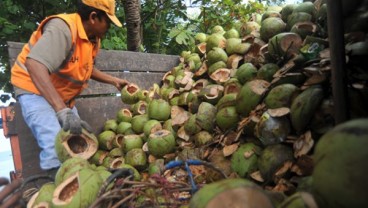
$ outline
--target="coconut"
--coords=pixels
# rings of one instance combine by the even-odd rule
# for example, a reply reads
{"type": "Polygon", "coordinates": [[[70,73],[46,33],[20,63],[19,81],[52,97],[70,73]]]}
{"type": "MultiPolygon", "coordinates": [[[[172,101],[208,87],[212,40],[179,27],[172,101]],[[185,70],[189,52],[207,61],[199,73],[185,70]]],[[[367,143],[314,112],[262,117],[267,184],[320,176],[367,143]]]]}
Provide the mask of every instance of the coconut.
{"type": "Polygon", "coordinates": [[[211,65],[210,66],[208,69],[208,71],[207,71],[209,75],[210,75],[218,69],[224,68],[228,67],[227,66],[225,62],[221,60],[221,61],[216,62],[211,65]]]}
{"type": "Polygon", "coordinates": [[[294,54],[298,54],[302,44],[302,40],[300,36],[295,33],[288,32],[284,33],[280,33],[274,36],[269,40],[268,47],[269,54],[273,57],[276,58],[287,56],[287,58],[294,56],[296,55],[294,54]]]}
{"type": "Polygon", "coordinates": [[[281,203],[279,207],[282,208],[297,208],[301,207],[310,208],[318,208],[318,206],[312,194],[307,192],[297,192],[292,195],[288,197],[281,203]]]}
{"type": "Polygon", "coordinates": [[[224,34],[225,32],[224,28],[220,25],[218,25],[214,26],[211,30],[211,34],[219,33],[220,34],[224,34]]]}
{"type": "Polygon", "coordinates": [[[276,117],[271,115],[267,111],[262,114],[262,115],[259,122],[257,124],[255,128],[255,134],[260,141],[261,141],[264,146],[268,145],[280,143],[284,141],[291,131],[290,122],[287,117],[283,116],[279,117],[276,117]]]}
{"type": "Polygon", "coordinates": [[[162,126],[162,128],[171,132],[174,136],[176,139],[177,134],[176,136],[176,131],[178,130],[175,130],[172,124],[172,120],[171,119],[167,119],[169,120],[166,120],[162,126]]]}
{"type": "Polygon", "coordinates": [[[239,38],[240,36],[239,32],[234,28],[232,28],[228,30],[224,33],[224,37],[227,39],[232,38],[239,38]]]}
{"type": "Polygon", "coordinates": [[[85,159],[77,157],[73,157],[75,158],[70,158],[66,160],[62,163],[60,167],[56,173],[55,178],[55,183],[56,187],[58,185],[67,178],[71,175],[82,169],[87,168],[92,168],[92,167],[89,162],[85,159]]]}
{"type": "Polygon", "coordinates": [[[293,101],[290,108],[290,117],[293,128],[299,133],[303,132],[309,123],[317,109],[320,105],[324,97],[324,93],[322,88],[320,86],[316,85],[308,88],[299,94],[293,101]]]}
{"type": "Polygon", "coordinates": [[[300,92],[299,88],[292,84],[291,84],[285,83],[287,84],[282,84],[275,87],[271,89],[265,98],[264,101],[265,104],[268,109],[272,109],[284,107],[290,107],[292,101],[300,92]]]}
{"type": "Polygon", "coordinates": [[[147,105],[148,105],[146,101],[139,100],[138,102],[132,105],[131,106],[131,111],[133,114],[134,115],[141,115],[146,113],[147,105]]]}
{"type": "Polygon", "coordinates": [[[125,122],[130,122],[132,119],[132,114],[130,110],[126,108],[122,108],[124,109],[120,109],[117,113],[117,117],[116,115],[117,122],[119,122],[119,123],[124,121],[125,122]]]}
{"type": "Polygon", "coordinates": [[[116,133],[110,130],[109,130],[101,132],[98,136],[99,146],[100,149],[107,150],[111,150],[113,147],[114,140],[116,139],[116,133]]]}
{"type": "Polygon", "coordinates": [[[231,94],[227,94],[222,97],[216,105],[218,111],[225,107],[234,106],[235,106],[236,102],[236,100],[237,94],[235,93],[229,93],[231,94]]]}
{"type": "Polygon", "coordinates": [[[121,164],[116,168],[123,169],[127,169],[131,170],[133,174],[133,178],[135,181],[139,181],[141,180],[141,176],[138,170],[132,166],[128,164],[121,164]]]}
{"type": "Polygon", "coordinates": [[[59,185],[56,188],[53,194],[53,200],[52,198],[53,207],[61,208],[64,207],[74,207],[85,208],[90,206],[96,199],[103,181],[98,173],[90,169],[82,169],[69,177],[59,185]]]}
{"type": "Polygon", "coordinates": [[[140,90],[140,88],[135,84],[129,83],[131,84],[126,85],[121,91],[121,99],[123,103],[129,104],[133,104],[139,101],[138,93],[140,90]]]}
{"type": "Polygon", "coordinates": [[[202,147],[204,145],[208,144],[212,142],[214,138],[213,139],[213,135],[206,131],[200,131],[193,136],[194,144],[198,147],[202,147]]]}
{"type": "Polygon", "coordinates": [[[225,131],[236,128],[239,121],[239,117],[236,111],[236,107],[234,106],[227,106],[229,107],[225,107],[219,110],[216,115],[216,122],[217,126],[219,126],[222,131],[225,131]]]}
{"type": "Polygon", "coordinates": [[[260,154],[262,150],[261,147],[258,146],[253,143],[247,142],[247,143],[240,145],[238,149],[232,154],[231,159],[231,167],[233,171],[237,173],[240,177],[246,178],[250,176],[250,174],[258,170],[257,161],[260,154]]]}
{"type": "Polygon", "coordinates": [[[230,69],[223,68],[219,68],[221,69],[218,69],[210,75],[210,79],[214,81],[216,81],[214,82],[218,84],[222,84],[224,83],[230,79],[231,73],[230,69]]]}
{"type": "Polygon", "coordinates": [[[201,128],[197,123],[196,118],[196,114],[192,114],[189,118],[184,124],[184,128],[185,132],[189,134],[189,135],[193,135],[197,133],[201,130],[201,128]]]}
{"type": "Polygon", "coordinates": [[[214,48],[215,47],[217,47],[224,48],[226,44],[226,39],[223,35],[216,33],[208,36],[206,43],[206,51],[208,52],[214,48]]]}
{"type": "Polygon", "coordinates": [[[170,104],[166,101],[162,99],[155,99],[151,101],[148,107],[148,115],[150,119],[154,119],[160,121],[164,121],[168,119],[169,119],[171,110],[170,104]]]}
{"type": "Polygon", "coordinates": [[[262,16],[261,22],[262,22],[266,19],[272,17],[274,17],[281,18],[281,14],[279,12],[273,11],[266,11],[262,16]]]}
{"type": "Polygon", "coordinates": [[[295,4],[288,4],[284,6],[280,13],[282,17],[282,20],[285,22],[287,22],[289,15],[291,15],[293,12],[296,6],[297,8],[297,5],[295,4]]]}
{"type": "Polygon", "coordinates": [[[119,134],[125,134],[132,133],[132,127],[131,123],[127,122],[120,122],[118,125],[117,130],[116,128],[116,133],[119,134]]]}
{"type": "Polygon", "coordinates": [[[269,40],[269,39],[278,34],[285,31],[286,27],[286,24],[281,20],[283,19],[275,17],[271,17],[264,20],[261,25],[260,31],[261,39],[266,42],[270,41],[269,40]]]}
{"type": "Polygon", "coordinates": [[[272,208],[273,206],[271,201],[262,189],[262,188],[250,181],[245,179],[241,179],[226,179],[216,182],[209,184],[204,185],[199,191],[194,194],[189,203],[189,207],[194,208],[209,208],[232,207],[244,207],[246,204],[246,207],[255,207],[272,208]]]}
{"type": "Polygon", "coordinates": [[[287,162],[292,162],[294,161],[293,150],[288,146],[281,144],[277,144],[273,145],[267,146],[266,147],[262,152],[259,158],[258,159],[258,167],[261,175],[267,184],[268,183],[273,181],[274,174],[287,162]]]}
{"type": "Polygon", "coordinates": [[[313,18],[314,17],[316,13],[316,9],[314,4],[311,2],[302,2],[304,3],[296,4],[298,5],[294,8],[293,12],[302,12],[310,14],[313,18]]]}
{"type": "Polygon", "coordinates": [[[103,164],[103,160],[108,156],[109,152],[104,150],[97,150],[96,153],[88,160],[93,164],[97,165],[101,165],[103,164]]]}
{"type": "Polygon", "coordinates": [[[199,106],[198,111],[196,117],[197,124],[203,129],[209,132],[212,132],[214,128],[217,110],[215,106],[207,102],[202,102],[199,106]]]}
{"type": "Polygon", "coordinates": [[[313,181],[312,185],[319,207],[367,207],[368,203],[367,199],[366,188],[368,185],[368,180],[365,180],[368,174],[368,165],[366,160],[368,157],[368,152],[366,148],[368,144],[368,119],[354,119],[338,125],[321,137],[316,145],[313,157],[315,164],[312,175],[313,181]]]}
{"type": "Polygon", "coordinates": [[[98,150],[99,143],[97,139],[94,134],[90,133],[86,130],[82,128],[82,133],[79,135],[71,134],[70,131],[64,131],[62,128],[58,133],[55,140],[55,148],[59,161],[63,162],[67,159],[73,157],[79,157],[84,159],[88,159],[98,150]]]}
{"type": "Polygon", "coordinates": [[[105,121],[104,125],[103,130],[110,130],[115,132],[117,128],[118,124],[117,120],[113,119],[108,119],[110,120],[105,121]]]}
{"type": "Polygon", "coordinates": [[[117,148],[112,149],[108,154],[109,157],[114,158],[121,157],[125,154],[124,153],[121,147],[117,147],[117,148]]]}
{"type": "Polygon", "coordinates": [[[137,115],[133,117],[131,122],[133,131],[138,134],[143,133],[144,124],[149,120],[149,118],[147,114],[142,114],[144,115],[137,115]]]}
{"type": "Polygon", "coordinates": [[[241,89],[241,90],[237,96],[236,103],[236,109],[239,114],[243,116],[248,116],[248,115],[261,101],[263,96],[267,90],[269,86],[269,82],[262,80],[253,80],[246,83],[245,84],[241,89]]]}
{"type": "Polygon", "coordinates": [[[125,159],[125,163],[130,165],[134,167],[138,170],[143,170],[147,165],[147,157],[145,152],[140,148],[136,148],[129,150],[126,154],[125,159]]]}
{"type": "Polygon", "coordinates": [[[43,184],[39,191],[34,194],[28,202],[27,204],[27,208],[35,208],[33,207],[42,208],[50,208],[51,206],[51,202],[53,197],[53,193],[56,187],[57,186],[53,183],[45,183],[47,184],[43,184]]]}
{"type": "Polygon", "coordinates": [[[237,70],[235,76],[238,81],[243,85],[247,82],[255,78],[257,74],[257,68],[251,63],[243,63],[237,70]]]}
{"type": "Polygon", "coordinates": [[[200,32],[201,33],[197,33],[194,38],[195,39],[195,43],[197,44],[201,43],[205,43],[207,39],[207,34],[200,32]]]}
{"type": "Polygon", "coordinates": [[[219,61],[223,61],[225,63],[227,62],[228,56],[224,49],[223,49],[219,47],[213,47],[212,49],[208,51],[207,56],[207,64],[211,66],[214,62],[215,63],[219,61]]]}
{"type": "Polygon", "coordinates": [[[159,174],[160,176],[165,170],[164,159],[158,159],[149,164],[148,171],[149,175],[159,174]]]}
{"type": "Polygon", "coordinates": [[[127,153],[129,151],[136,148],[142,148],[143,144],[143,141],[140,135],[134,134],[130,134],[132,135],[128,135],[124,136],[123,143],[123,151],[127,153]]]}
{"type": "Polygon", "coordinates": [[[169,131],[167,130],[159,130],[154,133],[150,134],[147,142],[149,153],[156,157],[161,157],[169,153],[172,153],[175,149],[176,144],[174,135],[169,131]]]}
{"type": "Polygon", "coordinates": [[[268,64],[264,64],[257,72],[257,78],[260,79],[267,80],[265,81],[271,82],[273,80],[273,76],[279,69],[278,65],[273,63],[266,63],[268,64]]]}
{"type": "Polygon", "coordinates": [[[160,122],[156,120],[152,119],[152,120],[147,121],[144,126],[143,129],[144,134],[147,139],[150,134],[162,129],[162,126],[160,122]]]}
{"type": "Polygon", "coordinates": [[[304,39],[308,36],[310,36],[317,32],[317,25],[311,22],[299,22],[295,24],[294,25],[290,31],[295,33],[299,35],[302,39],[304,39]]]}
{"type": "Polygon", "coordinates": [[[287,24],[287,30],[291,30],[292,27],[297,23],[301,22],[312,21],[312,15],[308,14],[310,13],[300,12],[294,12],[288,17],[287,24]]]}
{"type": "Polygon", "coordinates": [[[242,86],[238,79],[234,77],[230,78],[226,83],[225,81],[224,88],[224,95],[233,93],[237,95],[240,90],[242,86]]]}
{"type": "Polygon", "coordinates": [[[216,84],[210,84],[203,88],[198,95],[198,98],[202,100],[203,101],[210,103],[214,105],[218,102],[221,97],[222,97],[224,88],[223,87],[222,85],[216,84]]]}

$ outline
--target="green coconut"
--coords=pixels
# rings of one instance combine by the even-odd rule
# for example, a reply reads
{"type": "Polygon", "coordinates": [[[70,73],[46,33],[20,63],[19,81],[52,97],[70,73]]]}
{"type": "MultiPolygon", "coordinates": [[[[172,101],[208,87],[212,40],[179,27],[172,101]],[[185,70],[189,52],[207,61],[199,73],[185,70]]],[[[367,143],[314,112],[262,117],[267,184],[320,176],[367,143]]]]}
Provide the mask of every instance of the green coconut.
{"type": "Polygon", "coordinates": [[[315,162],[314,169],[312,174],[313,180],[312,186],[319,206],[328,208],[337,207],[367,207],[368,203],[367,199],[366,188],[368,185],[368,180],[365,180],[368,174],[368,165],[366,160],[368,157],[368,152],[366,148],[368,144],[368,119],[354,119],[338,125],[321,137],[316,145],[313,159],[315,162]]]}
{"type": "Polygon", "coordinates": [[[227,94],[222,97],[216,105],[218,111],[225,107],[234,106],[236,105],[236,100],[237,94],[235,93],[229,93],[231,94],[227,94]]]}
{"type": "Polygon", "coordinates": [[[96,137],[93,133],[89,133],[87,130],[83,129],[81,135],[75,135],[70,133],[70,131],[65,131],[61,129],[56,136],[55,143],[55,148],[58,159],[62,162],[69,158],[74,157],[79,157],[87,160],[94,155],[98,148],[99,143],[96,137]]]}
{"type": "Polygon", "coordinates": [[[150,119],[154,119],[160,121],[164,121],[168,119],[169,119],[171,112],[171,108],[170,104],[166,101],[162,99],[155,99],[151,101],[148,107],[148,115],[150,119]]]}
{"type": "Polygon", "coordinates": [[[139,101],[138,93],[140,90],[140,88],[135,84],[131,84],[133,83],[126,85],[121,91],[121,99],[123,103],[129,104],[133,104],[139,101]]]}
{"type": "Polygon", "coordinates": [[[215,47],[217,47],[224,48],[226,43],[226,39],[223,35],[216,33],[208,36],[206,43],[206,51],[208,52],[214,48],[215,47]]]}
{"type": "Polygon", "coordinates": [[[318,206],[312,194],[307,192],[297,192],[292,195],[288,197],[280,204],[279,208],[318,208],[318,206]]]}
{"type": "Polygon", "coordinates": [[[309,123],[317,109],[320,105],[324,97],[324,92],[321,86],[316,85],[308,88],[301,92],[292,102],[290,109],[290,115],[291,123],[294,129],[299,133],[303,132],[309,123]]]}
{"type": "Polygon", "coordinates": [[[117,128],[118,124],[117,120],[113,119],[108,119],[110,120],[105,121],[104,125],[103,130],[110,130],[115,132],[117,128]]]}
{"type": "Polygon", "coordinates": [[[269,17],[262,22],[260,30],[261,39],[266,42],[268,42],[269,39],[278,34],[285,31],[286,27],[286,25],[281,18],[275,17],[269,17]]]}
{"type": "Polygon", "coordinates": [[[220,34],[224,34],[225,32],[224,28],[220,25],[218,25],[214,26],[211,30],[211,34],[219,33],[220,34]]]}
{"type": "Polygon", "coordinates": [[[67,178],[71,175],[80,170],[84,168],[92,168],[91,164],[85,159],[77,157],[73,157],[66,160],[62,163],[60,167],[56,173],[55,177],[55,181],[54,181],[56,186],[58,185],[67,178]]]}
{"type": "Polygon", "coordinates": [[[240,36],[239,32],[234,28],[232,28],[228,30],[224,33],[224,37],[227,39],[232,38],[239,38],[240,36]]]}
{"type": "Polygon", "coordinates": [[[134,134],[130,134],[132,135],[128,135],[124,136],[123,143],[123,151],[127,153],[129,151],[136,148],[142,148],[143,144],[143,141],[140,135],[134,134]]]}
{"type": "Polygon", "coordinates": [[[207,34],[201,32],[197,33],[194,37],[196,45],[197,44],[201,43],[205,43],[207,39],[207,34]]]}
{"type": "Polygon", "coordinates": [[[293,12],[295,8],[296,6],[297,8],[297,4],[288,4],[284,6],[280,13],[282,17],[282,20],[285,22],[287,22],[289,15],[291,15],[293,12]]]}
{"type": "Polygon", "coordinates": [[[133,114],[134,115],[139,115],[144,114],[146,113],[147,105],[148,105],[146,101],[140,100],[134,104],[131,105],[131,111],[133,114]]]}
{"type": "Polygon", "coordinates": [[[210,143],[214,140],[213,135],[206,131],[200,131],[193,136],[194,144],[198,147],[202,147],[202,146],[210,143]]]}
{"type": "Polygon", "coordinates": [[[142,115],[137,115],[133,117],[131,122],[133,131],[138,134],[143,133],[144,124],[149,120],[149,118],[148,114],[144,114],[142,115]]]}
{"type": "Polygon", "coordinates": [[[138,170],[142,170],[147,167],[147,156],[145,152],[140,148],[134,148],[136,149],[132,149],[126,153],[125,158],[125,163],[130,165],[134,167],[138,170]]]}
{"type": "Polygon", "coordinates": [[[247,142],[247,143],[240,145],[238,149],[232,154],[231,159],[231,167],[233,171],[237,173],[240,177],[245,178],[249,177],[251,173],[252,173],[258,170],[257,161],[260,154],[262,150],[262,148],[258,146],[253,143],[247,142]]]}
{"type": "Polygon", "coordinates": [[[206,102],[202,102],[199,106],[198,111],[196,117],[197,124],[203,129],[209,132],[211,132],[214,130],[216,117],[217,110],[215,106],[210,103],[206,102]]]}
{"type": "Polygon", "coordinates": [[[119,148],[115,148],[109,151],[108,156],[112,158],[115,158],[124,156],[124,153],[121,147],[117,147],[119,148]]]}
{"type": "Polygon", "coordinates": [[[199,132],[200,130],[201,132],[201,128],[197,123],[196,118],[196,114],[192,114],[189,118],[184,124],[184,128],[185,132],[189,135],[193,135],[199,132]]]}
{"type": "Polygon", "coordinates": [[[223,49],[219,47],[213,47],[212,49],[208,51],[207,56],[207,63],[210,67],[213,63],[219,62],[217,61],[222,61],[226,63],[228,58],[228,56],[224,49],[223,49]]]}
{"type": "Polygon", "coordinates": [[[277,34],[270,39],[269,38],[268,47],[268,51],[271,56],[277,58],[286,56],[290,56],[301,53],[299,51],[302,45],[303,41],[299,35],[295,33],[287,32],[283,32],[285,33],[281,33],[277,34]]]}
{"type": "Polygon", "coordinates": [[[150,134],[147,143],[149,153],[156,157],[162,157],[167,154],[174,152],[175,150],[176,143],[174,135],[170,132],[170,131],[162,129],[164,130],[155,131],[157,132],[150,134]]]}
{"type": "Polygon", "coordinates": [[[131,111],[130,110],[126,108],[124,108],[120,109],[117,113],[116,118],[117,122],[129,122],[131,121],[133,116],[132,115],[131,111]]]}
{"type": "Polygon", "coordinates": [[[219,110],[216,115],[216,123],[222,131],[225,131],[236,128],[238,123],[240,119],[237,113],[236,108],[235,106],[227,106],[229,107],[225,107],[219,110]]]}
{"type": "Polygon", "coordinates": [[[233,93],[235,94],[239,93],[242,86],[238,79],[234,77],[230,78],[226,83],[225,81],[224,88],[224,95],[233,93]]]}
{"type": "Polygon", "coordinates": [[[223,90],[224,90],[223,86],[219,84],[210,84],[203,88],[198,95],[198,98],[202,101],[204,101],[210,103],[214,105],[219,101],[223,94],[223,90]]]}
{"type": "Polygon", "coordinates": [[[133,173],[133,177],[134,181],[139,181],[141,180],[141,176],[138,170],[131,165],[127,164],[121,164],[116,168],[121,169],[130,169],[133,173]]]}
{"type": "Polygon", "coordinates": [[[275,173],[283,166],[285,162],[293,162],[294,160],[293,152],[292,148],[283,144],[277,144],[273,145],[270,145],[265,147],[265,148],[258,159],[258,167],[261,175],[265,182],[268,183],[272,182],[274,178],[273,178],[275,173]]]}
{"type": "Polygon", "coordinates": [[[308,14],[310,13],[302,12],[294,12],[290,15],[289,16],[287,22],[287,30],[291,30],[291,29],[296,23],[303,22],[312,21],[312,15],[308,14]]]}
{"type": "Polygon", "coordinates": [[[243,37],[247,35],[251,34],[255,32],[259,32],[259,31],[261,27],[261,22],[249,21],[245,23],[245,29],[243,34],[242,32],[243,36],[243,37]]]}
{"type": "Polygon", "coordinates": [[[248,116],[248,115],[262,100],[263,96],[266,92],[270,84],[266,81],[262,80],[257,80],[257,79],[248,82],[244,84],[241,90],[237,96],[236,103],[236,109],[239,114],[243,116],[248,116]]]}
{"type": "Polygon", "coordinates": [[[298,5],[294,8],[293,12],[302,12],[307,13],[311,15],[313,17],[315,16],[317,11],[315,5],[314,6],[313,2],[303,2],[299,4],[296,4],[298,5]]]}
{"type": "Polygon", "coordinates": [[[52,183],[46,183],[42,185],[38,192],[35,193],[28,202],[27,205],[27,207],[36,208],[43,208],[41,207],[47,208],[51,207],[52,197],[53,199],[53,193],[56,188],[56,186],[55,184],[51,182],[52,183]]]}
{"type": "Polygon", "coordinates": [[[266,11],[262,16],[261,22],[262,21],[263,21],[268,18],[273,17],[281,18],[281,14],[279,12],[273,11],[266,11]]]}
{"type": "Polygon", "coordinates": [[[144,126],[143,129],[144,134],[148,139],[148,137],[151,133],[155,133],[154,132],[162,129],[162,126],[160,122],[156,120],[152,119],[152,120],[147,121],[144,126]]]}
{"type": "Polygon", "coordinates": [[[264,64],[257,72],[257,77],[258,79],[262,79],[267,81],[270,82],[273,80],[273,76],[279,69],[278,65],[273,63],[266,63],[268,64],[264,64]]]}
{"type": "Polygon", "coordinates": [[[236,71],[235,76],[238,81],[243,85],[247,82],[256,78],[257,72],[257,68],[251,63],[243,63],[236,71]]]}
{"type": "Polygon", "coordinates": [[[208,74],[210,75],[218,69],[224,68],[228,67],[227,66],[225,62],[221,60],[221,61],[216,62],[211,65],[210,66],[208,69],[208,74]]]}
{"type": "Polygon", "coordinates": [[[114,140],[116,139],[116,133],[110,130],[107,130],[102,132],[98,135],[99,147],[100,149],[107,150],[111,150],[113,147],[114,140]]]}
{"type": "Polygon", "coordinates": [[[164,159],[156,159],[156,160],[149,164],[148,171],[149,175],[159,174],[160,176],[165,170],[164,159]]]}
{"type": "Polygon", "coordinates": [[[96,165],[102,165],[104,159],[108,156],[109,152],[105,150],[99,150],[101,149],[97,150],[95,154],[89,159],[89,162],[96,165]]]}
{"type": "Polygon", "coordinates": [[[163,123],[162,128],[171,132],[174,136],[176,138],[177,135],[176,134],[177,129],[173,127],[172,122],[172,121],[173,120],[169,119],[167,120],[163,123]]]}
{"type": "Polygon", "coordinates": [[[299,22],[295,24],[294,25],[290,31],[295,33],[299,35],[302,39],[304,39],[308,36],[311,36],[317,32],[317,25],[311,22],[299,22]]]}
{"type": "Polygon", "coordinates": [[[128,122],[120,122],[118,125],[117,130],[116,128],[116,133],[119,134],[124,134],[131,133],[132,131],[132,124],[128,122]]]}
{"type": "Polygon", "coordinates": [[[96,199],[99,192],[101,186],[103,182],[102,179],[98,173],[90,169],[82,169],[69,177],[59,185],[58,185],[53,193],[53,197],[52,201],[53,207],[60,208],[68,208],[73,207],[86,208],[90,206],[96,199]]]}
{"type": "Polygon", "coordinates": [[[194,208],[207,208],[230,207],[244,207],[246,204],[246,207],[252,207],[273,208],[272,202],[265,193],[261,187],[250,181],[245,179],[226,179],[208,184],[204,185],[199,191],[194,194],[189,203],[189,207],[194,208]]]}
{"type": "Polygon", "coordinates": [[[292,101],[300,92],[299,88],[295,85],[286,83],[287,84],[282,84],[275,87],[271,89],[265,98],[264,101],[265,104],[268,109],[272,109],[284,107],[290,107],[292,101]]]}
{"type": "Polygon", "coordinates": [[[262,114],[262,115],[260,119],[255,128],[255,134],[258,139],[262,142],[262,144],[266,146],[283,142],[289,134],[291,130],[290,123],[289,119],[285,116],[277,117],[271,116],[267,111],[262,114]]]}

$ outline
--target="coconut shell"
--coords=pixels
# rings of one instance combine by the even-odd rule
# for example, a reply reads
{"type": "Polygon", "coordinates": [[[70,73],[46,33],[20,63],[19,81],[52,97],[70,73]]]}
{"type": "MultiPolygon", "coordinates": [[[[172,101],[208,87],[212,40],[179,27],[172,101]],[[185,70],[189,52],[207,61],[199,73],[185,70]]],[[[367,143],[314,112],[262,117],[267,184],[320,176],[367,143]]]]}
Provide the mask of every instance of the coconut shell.
{"type": "Polygon", "coordinates": [[[159,130],[149,136],[147,143],[148,147],[149,153],[156,157],[161,157],[169,153],[172,153],[175,149],[176,144],[174,135],[169,131],[167,130],[159,130]]]}
{"type": "Polygon", "coordinates": [[[160,121],[164,121],[168,119],[169,119],[171,111],[171,107],[169,103],[166,101],[162,99],[155,99],[151,101],[148,107],[148,116],[150,119],[154,119],[160,121]]]}
{"type": "Polygon", "coordinates": [[[239,148],[232,154],[231,159],[231,167],[234,172],[236,172],[239,176],[244,178],[249,177],[250,174],[258,170],[257,161],[260,154],[262,150],[261,147],[258,146],[252,143],[248,142],[239,146],[239,148]]]}
{"type": "Polygon", "coordinates": [[[142,170],[147,167],[147,156],[145,152],[140,148],[134,148],[136,149],[132,149],[126,153],[125,159],[125,163],[130,165],[134,167],[138,170],[142,170]]]}

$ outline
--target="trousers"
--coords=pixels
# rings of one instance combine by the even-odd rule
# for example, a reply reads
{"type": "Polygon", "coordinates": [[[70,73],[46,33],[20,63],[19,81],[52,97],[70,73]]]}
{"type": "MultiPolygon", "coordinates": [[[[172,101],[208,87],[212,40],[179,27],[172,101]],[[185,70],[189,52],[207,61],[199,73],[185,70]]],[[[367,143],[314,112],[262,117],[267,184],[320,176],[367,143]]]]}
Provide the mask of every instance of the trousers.
{"type": "MultiPolygon", "coordinates": [[[[21,107],[23,117],[26,123],[31,130],[33,135],[36,139],[41,151],[39,155],[41,169],[47,170],[59,167],[61,163],[58,158],[55,149],[55,140],[58,133],[61,129],[61,127],[58,121],[55,110],[52,107],[42,96],[34,94],[22,94],[17,97],[21,107]]],[[[78,114],[76,107],[73,107],[72,110],[77,116],[78,114]]]]}

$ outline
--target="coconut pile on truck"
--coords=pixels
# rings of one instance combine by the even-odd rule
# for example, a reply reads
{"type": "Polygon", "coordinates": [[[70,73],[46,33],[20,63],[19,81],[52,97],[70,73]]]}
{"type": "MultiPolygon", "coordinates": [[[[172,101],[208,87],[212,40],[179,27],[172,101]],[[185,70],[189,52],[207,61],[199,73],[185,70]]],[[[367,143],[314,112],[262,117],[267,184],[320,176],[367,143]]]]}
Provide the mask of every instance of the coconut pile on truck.
{"type": "MultiPolygon", "coordinates": [[[[364,178],[368,172],[367,163],[362,163],[368,154],[361,149],[368,143],[367,120],[361,120],[335,127],[334,113],[330,82],[331,69],[327,28],[327,7],[323,0],[269,8],[263,15],[256,14],[246,23],[240,23],[234,28],[225,29],[220,25],[213,27],[210,33],[199,33],[195,35],[196,44],[191,51],[182,51],[180,64],[165,74],[160,84],[154,84],[150,89],[142,89],[136,84],[127,85],[121,92],[121,101],[131,107],[116,111],[116,117],[106,121],[102,132],[96,135],[83,131],[82,135],[73,135],[62,130],[56,138],[56,151],[62,164],[56,175],[54,182],[44,185],[28,202],[28,207],[222,207],[226,206],[263,207],[336,207],[363,207],[368,204],[362,188],[368,185],[364,178]],[[355,154],[354,164],[350,164],[350,154],[355,154]],[[345,147],[349,149],[348,153],[342,151],[345,147]]],[[[366,86],[361,84],[367,74],[358,63],[349,75],[350,90],[361,94],[366,92],[366,86]]],[[[356,43],[364,43],[356,31],[362,28],[355,25],[349,32],[350,42],[346,43],[351,60],[359,60],[364,55],[356,43]]],[[[352,99],[358,100],[361,98],[352,93],[352,99]]],[[[358,31],[366,35],[366,30],[358,31]]]]}

